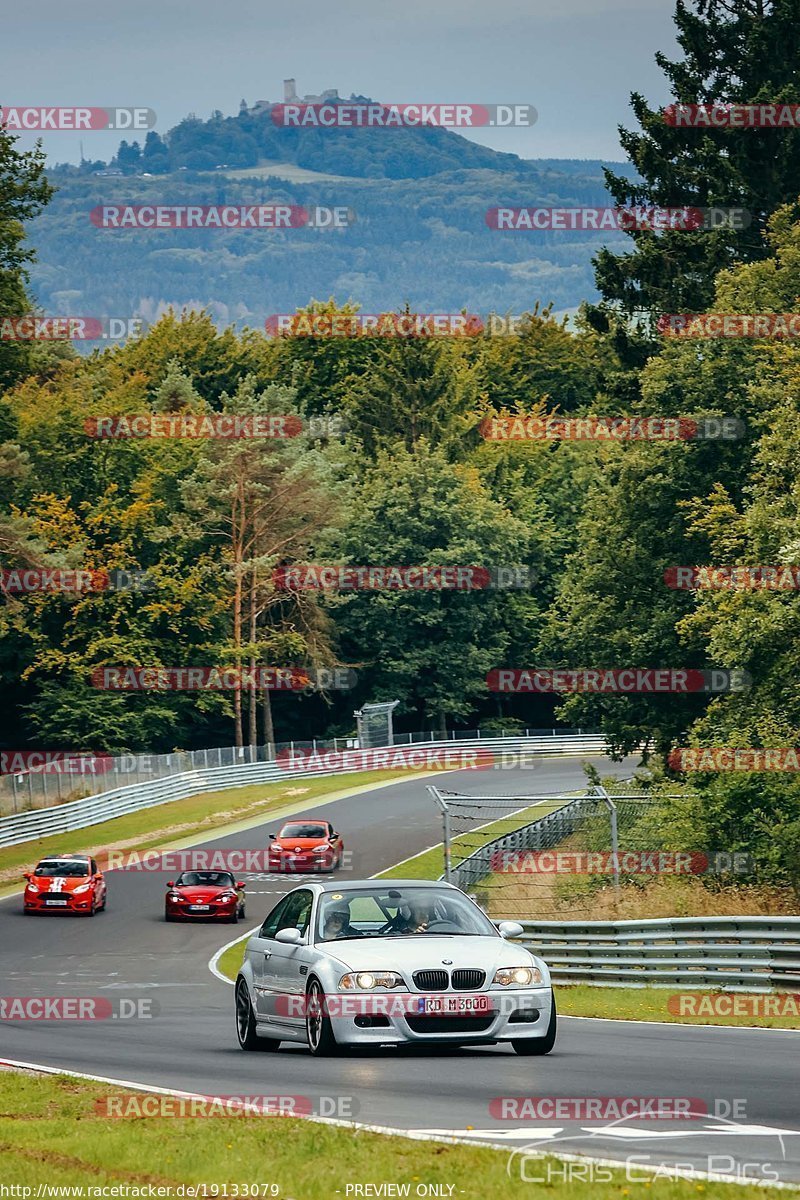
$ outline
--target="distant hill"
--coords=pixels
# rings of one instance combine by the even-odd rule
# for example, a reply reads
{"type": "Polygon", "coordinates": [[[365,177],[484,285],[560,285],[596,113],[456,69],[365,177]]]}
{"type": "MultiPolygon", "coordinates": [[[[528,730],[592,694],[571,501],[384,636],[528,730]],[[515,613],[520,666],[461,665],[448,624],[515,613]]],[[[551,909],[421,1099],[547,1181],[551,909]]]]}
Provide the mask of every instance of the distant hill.
{"type": "MultiPolygon", "coordinates": [[[[207,306],[220,323],[260,325],[269,313],[293,311],[313,299],[355,300],[367,311],[395,309],[407,302],[425,311],[524,311],[538,300],[564,312],[596,296],[590,259],[602,243],[625,245],[625,236],[562,232],[502,233],[487,228],[485,212],[496,205],[595,206],[610,204],[599,160],[525,160],[478,145],[446,129],[284,130],[274,125],[268,108],[245,109],[236,117],[187,118],[162,137],[150,131],[143,145],[122,143],[114,161],[57,167],[49,175],[59,191],[30,230],[39,257],[31,272],[34,294],[46,313],[156,317],[167,306],[207,306]],[[342,230],[112,230],[95,228],[88,213],[102,203],[241,205],[276,202],[298,205],[346,205],[356,213],[356,223],[342,230]]],[[[615,172],[631,169],[611,162],[615,172]]]]}
{"type": "MultiPolygon", "coordinates": [[[[254,108],[244,108],[235,116],[227,117],[217,110],[207,121],[190,115],[162,136],[151,130],[142,143],[123,141],[112,163],[92,162],[66,172],[88,173],[111,166],[130,176],[144,172],[155,175],[169,174],[182,169],[202,171],[256,167],[265,161],[289,162],[315,172],[376,179],[425,178],[445,171],[482,168],[519,173],[535,169],[515,154],[500,153],[465,138],[450,129],[436,127],[359,129],[282,128],[273,121],[272,107],[262,104],[254,108]]],[[[365,97],[352,97],[353,102],[374,103],[365,97]]]]}

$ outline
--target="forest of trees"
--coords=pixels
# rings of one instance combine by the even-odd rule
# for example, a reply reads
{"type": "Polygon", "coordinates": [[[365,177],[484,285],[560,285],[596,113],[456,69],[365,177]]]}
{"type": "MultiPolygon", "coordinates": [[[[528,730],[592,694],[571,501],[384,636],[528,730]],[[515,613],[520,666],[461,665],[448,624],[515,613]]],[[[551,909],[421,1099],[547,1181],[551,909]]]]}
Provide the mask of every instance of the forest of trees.
{"type": "MultiPolygon", "coordinates": [[[[642,178],[631,196],[619,177],[610,181],[618,202],[749,204],[760,213],[745,243],[701,233],[632,233],[628,253],[597,257],[600,304],[588,305],[572,331],[530,300],[528,321],[515,337],[279,339],[217,326],[207,313],[167,313],[143,338],[81,358],[64,345],[0,343],[0,569],[33,565],[145,570],[151,590],[0,595],[0,744],[153,751],[350,732],[353,708],[363,701],[398,699],[401,729],[564,724],[602,729],[620,753],[648,741],[661,772],[673,746],[800,746],[800,613],[797,590],[675,590],[664,573],[680,564],[800,564],[800,350],[792,339],[691,339],[659,336],[653,318],[659,312],[783,313],[796,311],[800,292],[800,231],[795,132],[719,129],[663,139],[641,97],[633,100],[643,133],[624,137],[642,178]],[[751,688],[724,696],[494,696],[486,690],[486,672],[501,667],[740,667],[753,679],[751,688]],[[359,683],[349,693],[103,692],[90,683],[98,666],[281,665],[354,667],[359,683]],[[536,583],[526,590],[285,593],[273,581],[276,566],[306,563],[526,566],[536,583]],[[572,416],[736,417],[746,432],[736,440],[490,441],[480,433],[487,416],[555,413],[572,416]],[[90,418],[142,412],[339,417],[286,440],[96,439],[85,432],[90,418]],[[788,139],[765,179],[763,141],[788,139]],[[685,194],[701,163],[705,190],[685,194]]],[[[716,100],[729,66],[735,79],[723,100],[800,99],[797,58],[785,21],[796,0],[678,3],[682,65],[665,64],[680,102],[716,100]],[[753,67],[753,44],[773,46],[769,59],[753,67]]],[[[683,806],[672,822],[680,845],[718,844],[755,853],[769,878],[800,882],[800,788],[795,774],[707,773],[692,778],[701,799],[683,806]]],[[[40,159],[0,131],[0,316],[18,313],[26,266],[22,227],[49,199],[40,159]]],[[[316,313],[339,312],[342,298],[311,304],[316,313]]]]}

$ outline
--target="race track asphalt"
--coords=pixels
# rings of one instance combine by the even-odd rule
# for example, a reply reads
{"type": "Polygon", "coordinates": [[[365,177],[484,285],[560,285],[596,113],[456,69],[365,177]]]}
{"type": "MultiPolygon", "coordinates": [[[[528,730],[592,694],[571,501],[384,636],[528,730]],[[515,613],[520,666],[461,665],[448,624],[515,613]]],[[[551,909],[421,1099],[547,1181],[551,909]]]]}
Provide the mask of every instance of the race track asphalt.
{"type": "MultiPolygon", "coordinates": [[[[634,1154],[636,1163],[678,1165],[740,1178],[800,1180],[800,1032],[691,1027],[562,1018],[554,1053],[542,1059],[521,1059],[509,1048],[376,1050],[328,1060],[312,1059],[304,1048],[285,1045],[276,1055],[243,1054],[237,1046],[233,1017],[233,988],[211,975],[207,965],[215,950],[238,935],[234,926],[163,922],[164,873],[109,872],[109,909],[91,919],[23,917],[19,894],[0,901],[0,965],[3,996],[93,996],[155,1001],[159,1009],[153,1017],[76,1022],[0,1020],[0,1060],[39,1064],[206,1095],[298,1095],[310,1098],[313,1111],[391,1128],[438,1131],[503,1144],[518,1152],[508,1169],[530,1179],[541,1171],[524,1158],[525,1147],[618,1160],[634,1154]],[[707,1114],[689,1122],[630,1120],[612,1128],[607,1120],[501,1121],[489,1115],[491,1100],[506,1097],[690,1097],[703,1101],[707,1114]]],[[[440,816],[424,786],[431,780],[409,780],[313,807],[315,814],[335,821],[352,855],[348,877],[367,877],[441,840],[440,816]]],[[[580,788],[585,782],[579,758],[543,759],[534,769],[451,772],[434,780],[442,787],[474,794],[537,794],[580,788]]],[[[238,934],[256,925],[297,878],[245,877],[248,883],[248,915],[238,934]]],[[[262,849],[278,823],[274,818],[262,825],[202,843],[208,847],[262,849]]],[[[593,760],[606,774],[629,775],[632,764],[593,760]]],[[[80,850],[80,835],[72,835],[63,849],[80,850]]]]}

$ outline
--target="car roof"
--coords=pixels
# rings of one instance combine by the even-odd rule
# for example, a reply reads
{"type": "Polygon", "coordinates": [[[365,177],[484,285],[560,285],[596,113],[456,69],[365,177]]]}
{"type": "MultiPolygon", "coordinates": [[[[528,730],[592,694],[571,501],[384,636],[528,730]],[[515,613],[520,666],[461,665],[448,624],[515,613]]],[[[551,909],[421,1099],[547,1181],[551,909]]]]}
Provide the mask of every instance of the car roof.
{"type": "Polygon", "coordinates": [[[71,862],[88,863],[91,856],[83,854],[52,854],[43,856],[39,861],[40,863],[61,862],[71,862]]]}
{"type": "Polygon", "coordinates": [[[418,879],[373,879],[351,880],[344,882],[337,880],[314,881],[312,885],[322,892],[329,892],[342,893],[355,890],[371,889],[410,888],[435,888],[453,890],[459,890],[451,884],[441,881],[418,879]]]}
{"type": "Polygon", "coordinates": [[[282,823],[281,828],[285,828],[288,825],[296,824],[299,825],[321,825],[326,826],[331,824],[327,819],[310,817],[308,818],[290,818],[282,823]]]}

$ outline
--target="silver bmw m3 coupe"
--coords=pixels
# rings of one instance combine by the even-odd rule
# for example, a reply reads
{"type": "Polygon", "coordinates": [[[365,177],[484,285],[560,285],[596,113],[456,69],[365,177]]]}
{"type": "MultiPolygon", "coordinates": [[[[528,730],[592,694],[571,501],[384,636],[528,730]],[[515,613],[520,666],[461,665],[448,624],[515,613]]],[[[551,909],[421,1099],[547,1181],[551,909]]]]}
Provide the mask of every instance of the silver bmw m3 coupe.
{"type": "Polygon", "coordinates": [[[307,882],[282,897],[248,944],[235,989],[237,1035],[242,1050],[275,1051],[283,1041],[306,1043],[313,1055],[330,1055],[347,1046],[415,1043],[488,1044],[508,1041],[519,1055],[544,1055],[552,1049],[556,1038],[556,1011],[547,964],[519,945],[507,941],[523,932],[515,922],[493,924],[473,900],[452,885],[418,880],[307,882]]]}

